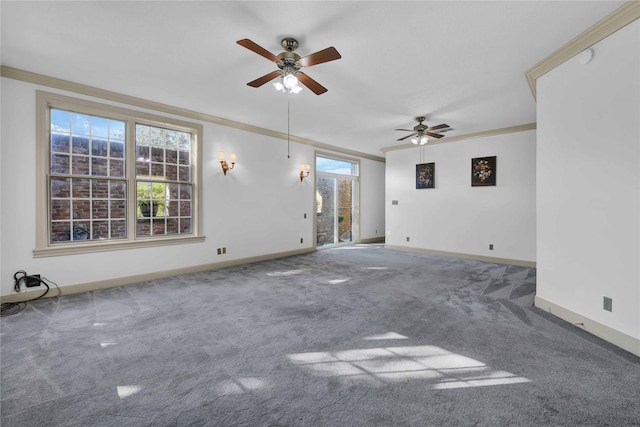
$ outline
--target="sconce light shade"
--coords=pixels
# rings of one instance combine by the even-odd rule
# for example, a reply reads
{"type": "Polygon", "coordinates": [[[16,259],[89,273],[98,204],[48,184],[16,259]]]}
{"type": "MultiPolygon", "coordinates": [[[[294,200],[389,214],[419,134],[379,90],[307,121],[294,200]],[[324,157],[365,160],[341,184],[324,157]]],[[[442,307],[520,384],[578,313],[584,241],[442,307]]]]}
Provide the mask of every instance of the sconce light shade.
{"type": "Polygon", "coordinates": [[[300,178],[301,182],[307,177],[310,175],[310,168],[311,168],[310,164],[300,164],[300,178]]]}
{"type": "Polygon", "coordinates": [[[230,167],[225,159],[225,156],[224,151],[219,151],[219,159],[224,175],[226,175],[228,170],[232,170],[235,166],[236,154],[231,152],[230,157],[231,165],[230,167]]]}

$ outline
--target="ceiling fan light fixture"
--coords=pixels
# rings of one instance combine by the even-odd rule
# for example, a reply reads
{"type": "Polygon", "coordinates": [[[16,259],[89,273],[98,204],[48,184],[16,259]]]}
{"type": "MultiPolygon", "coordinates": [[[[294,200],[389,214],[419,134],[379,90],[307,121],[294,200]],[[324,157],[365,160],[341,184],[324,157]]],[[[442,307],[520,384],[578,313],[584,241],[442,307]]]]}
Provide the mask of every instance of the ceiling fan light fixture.
{"type": "Polygon", "coordinates": [[[298,86],[293,87],[290,91],[292,93],[296,94],[300,92],[301,90],[302,92],[302,87],[298,85],[298,86]]]}
{"type": "Polygon", "coordinates": [[[427,136],[422,136],[419,140],[419,145],[424,145],[428,143],[429,139],[427,136]]]}
{"type": "Polygon", "coordinates": [[[286,74],[283,78],[283,84],[285,88],[291,91],[292,90],[297,87],[298,87],[298,79],[295,75],[291,74],[286,74]]]}
{"type": "Polygon", "coordinates": [[[278,81],[277,81],[273,83],[274,88],[279,91],[284,91],[284,86],[282,82],[278,81]]]}
{"type": "Polygon", "coordinates": [[[412,137],[410,141],[412,141],[410,142],[416,145],[418,144],[418,138],[416,137],[413,137],[413,139],[412,137]]]}

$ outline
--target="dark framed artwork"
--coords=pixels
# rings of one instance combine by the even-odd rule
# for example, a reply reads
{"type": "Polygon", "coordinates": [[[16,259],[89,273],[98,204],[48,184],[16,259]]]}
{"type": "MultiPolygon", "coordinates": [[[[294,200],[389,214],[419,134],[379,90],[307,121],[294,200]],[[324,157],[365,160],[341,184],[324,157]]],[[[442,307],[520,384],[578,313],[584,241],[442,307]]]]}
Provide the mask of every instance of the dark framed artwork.
{"type": "Polygon", "coordinates": [[[435,163],[430,163],[416,164],[416,189],[431,188],[435,188],[435,163]]]}
{"type": "Polygon", "coordinates": [[[472,187],[479,186],[496,186],[496,175],[497,157],[495,156],[488,157],[474,158],[471,161],[471,183],[472,187]]]}

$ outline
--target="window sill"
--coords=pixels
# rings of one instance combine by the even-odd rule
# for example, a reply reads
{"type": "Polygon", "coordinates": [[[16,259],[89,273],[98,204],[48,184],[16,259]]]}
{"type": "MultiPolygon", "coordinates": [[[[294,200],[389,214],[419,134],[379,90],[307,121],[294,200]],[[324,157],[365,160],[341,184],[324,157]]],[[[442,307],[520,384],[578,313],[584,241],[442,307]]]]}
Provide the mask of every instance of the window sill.
{"type": "Polygon", "coordinates": [[[126,250],[130,249],[154,247],[182,244],[186,244],[204,242],[205,236],[190,236],[186,237],[180,236],[178,237],[137,239],[133,241],[94,241],[67,243],[62,243],[42,248],[33,249],[33,258],[39,258],[71,255],[100,252],[126,250]]]}

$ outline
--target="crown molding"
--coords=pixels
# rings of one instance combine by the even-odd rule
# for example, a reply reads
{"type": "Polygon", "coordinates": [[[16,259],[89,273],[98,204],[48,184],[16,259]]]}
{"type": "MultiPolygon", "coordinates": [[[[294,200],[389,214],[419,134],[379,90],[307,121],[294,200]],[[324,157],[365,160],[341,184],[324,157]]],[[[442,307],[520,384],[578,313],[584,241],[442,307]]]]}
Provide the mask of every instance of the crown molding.
{"type": "Polygon", "coordinates": [[[256,126],[182,108],[169,105],[95,87],[3,65],[0,65],[0,76],[7,78],[57,89],[120,103],[127,105],[156,111],[237,129],[274,138],[286,140],[339,153],[385,163],[385,158],[347,149],[316,141],[256,126]]]}
{"type": "MultiPolygon", "coordinates": [[[[532,130],[536,129],[536,123],[531,123],[527,124],[519,125],[514,126],[466,134],[448,137],[444,139],[432,140],[428,143],[429,146],[444,143],[448,143],[462,140],[493,136],[532,130]]],[[[418,147],[414,144],[409,143],[396,146],[391,146],[382,148],[381,151],[386,153],[386,152],[406,149],[418,147]]]]}
{"type": "Polygon", "coordinates": [[[536,80],[540,77],[552,70],[581,52],[609,36],[620,29],[640,18],[640,0],[631,0],[589,28],[581,34],[536,64],[525,72],[526,78],[535,100],[537,96],[537,91],[536,80]]]}

